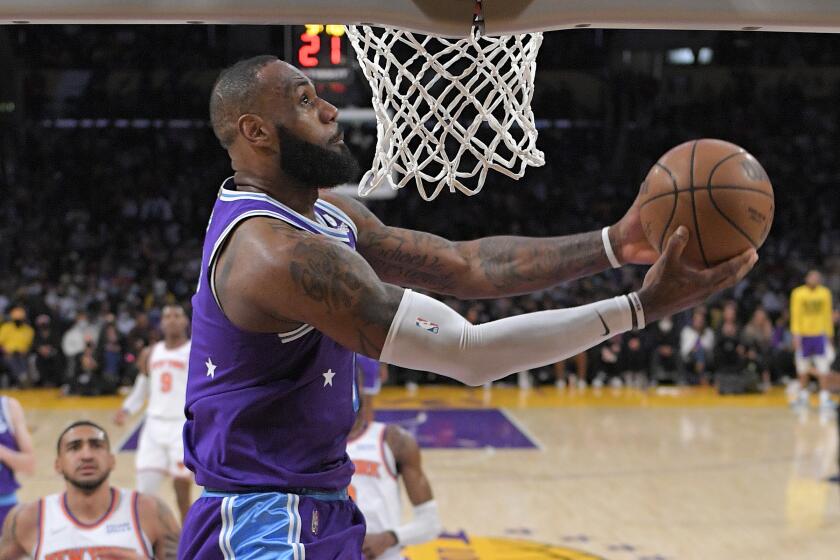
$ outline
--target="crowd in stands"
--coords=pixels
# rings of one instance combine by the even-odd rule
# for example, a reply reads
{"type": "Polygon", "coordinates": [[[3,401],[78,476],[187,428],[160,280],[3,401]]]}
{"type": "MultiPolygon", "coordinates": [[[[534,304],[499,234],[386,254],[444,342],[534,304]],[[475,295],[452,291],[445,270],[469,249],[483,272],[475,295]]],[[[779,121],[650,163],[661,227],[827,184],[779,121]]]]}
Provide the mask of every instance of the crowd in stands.
{"type": "MultiPolygon", "coordinates": [[[[482,193],[473,198],[446,194],[427,204],[409,186],[394,199],[370,202],[370,208],[388,224],[429,231],[456,240],[497,234],[547,236],[593,230],[618,219],[630,204],[649,166],[670,147],[693,137],[721,137],[747,147],[764,165],[776,189],[776,219],[756,269],[742,283],[699,308],[613,339],[583,355],[526,375],[526,382],[566,383],[571,370],[586,383],[713,383],[721,372],[746,372],[764,386],[793,376],[792,339],[788,325],[787,297],[811,267],[820,269],[831,292],[840,295],[840,198],[829,195],[840,185],[840,169],[831,147],[840,144],[840,113],[835,102],[838,83],[819,88],[779,75],[771,85],[758,85],[753,72],[735,67],[730,85],[714,96],[703,90],[679,93],[667,78],[626,73],[606,97],[617,107],[600,126],[541,130],[540,140],[548,165],[531,171],[518,183],[491,173],[482,193]]],[[[25,119],[0,172],[6,195],[0,201],[0,284],[0,386],[56,386],[75,394],[105,394],[133,381],[137,351],[157,338],[161,306],[174,300],[188,305],[199,274],[201,242],[218,185],[230,172],[227,158],[208,128],[44,128],[38,119],[25,119]]],[[[627,267],[526,296],[487,301],[445,301],[474,322],[543,309],[577,305],[639,288],[646,268],[627,267]]],[[[346,138],[366,168],[375,145],[371,126],[350,127],[346,138]]],[[[442,381],[433,375],[391,369],[397,382],[442,381]]],[[[815,49],[810,40],[797,54],[799,61],[815,49]]],[[[830,56],[817,62],[840,65],[840,57],[830,56]]],[[[112,67],[105,51],[101,71],[112,67]]],[[[206,105],[206,92],[192,94],[206,105]]],[[[70,64],[58,58],[51,65],[70,64]]]]}

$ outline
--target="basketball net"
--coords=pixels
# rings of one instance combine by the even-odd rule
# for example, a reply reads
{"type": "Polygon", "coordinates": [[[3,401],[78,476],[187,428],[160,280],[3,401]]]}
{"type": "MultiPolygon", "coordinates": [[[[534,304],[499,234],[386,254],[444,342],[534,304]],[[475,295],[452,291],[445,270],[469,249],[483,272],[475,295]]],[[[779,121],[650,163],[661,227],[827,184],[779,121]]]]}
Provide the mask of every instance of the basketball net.
{"type": "Polygon", "coordinates": [[[480,192],[490,169],[515,179],[522,178],[527,166],[543,166],[544,155],[536,146],[538,133],[531,108],[537,55],[542,41],[542,33],[490,37],[481,35],[480,26],[476,24],[468,37],[454,39],[421,34],[399,29],[361,25],[347,27],[348,36],[372,90],[372,101],[377,120],[377,147],[372,169],[366,173],[359,186],[359,196],[366,196],[384,183],[397,190],[414,180],[423,200],[432,200],[445,188],[471,196],[480,192]]]}

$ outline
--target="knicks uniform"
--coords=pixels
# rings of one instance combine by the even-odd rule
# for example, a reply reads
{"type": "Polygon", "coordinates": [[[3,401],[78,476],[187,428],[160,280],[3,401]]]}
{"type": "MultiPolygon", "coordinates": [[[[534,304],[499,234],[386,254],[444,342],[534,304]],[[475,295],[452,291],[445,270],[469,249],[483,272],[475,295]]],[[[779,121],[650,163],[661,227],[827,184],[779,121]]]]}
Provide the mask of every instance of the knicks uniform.
{"type": "Polygon", "coordinates": [[[284,333],[256,333],[243,331],[229,321],[218,304],[213,279],[219,253],[233,230],[249,218],[260,216],[274,219],[315,236],[322,236],[355,250],[356,226],[341,210],[319,199],[315,205],[315,220],[300,214],[264,194],[237,191],[231,177],[222,184],[205,237],[199,286],[193,300],[193,328],[186,401],[184,436],[186,464],[206,491],[191,508],[185,521],[179,553],[180,559],[360,559],[365,529],[361,514],[346,494],[354,468],[346,453],[346,441],[358,408],[354,353],[307,324],[284,333]]]}
{"type": "MultiPolygon", "coordinates": [[[[19,487],[14,471],[10,467],[4,463],[0,463],[0,526],[9,512],[17,503],[16,491],[19,487]]],[[[0,444],[15,451],[19,451],[9,411],[8,398],[4,396],[0,398],[0,444]]]]}
{"type": "MultiPolygon", "coordinates": [[[[401,523],[401,498],[395,459],[391,450],[385,441],[386,424],[374,421],[356,438],[348,441],[347,452],[356,467],[349,490],[351,495],[364,515],[368,532],[377,533],[396,529],[401,523]]],[[[401,547],[395,546],[378,556],[377,560],[399,560],[401,547]]]]}
{"type": "Polygon", "coordinates": [[[190,341],[174,349],[168,349],[162,340],[153,346],[148,359],[148,371],[150,386],[149,404],[146,413],[146,419],[140,436],[136,457],[136,467],[138,471],[149,470],[159,471],[175,477],[189,477],[190,473],[184,464],[184,454],[182,434],[184,421],[184,410],[190,348],[190,341]]]}
{"type": "Polygon", "coordinates": [[[137,511],[137,492],[111,488],[111,504],[106,514],[97,522],[90,524],[82,523],[68,510],[65,493],[50,495],[42,498],[39,503],[39,528],[35,548],[32,554],[33,560],[93,559],[110,552],[135,552],[142,558],[153,558],[153,550],[150,541],[141,528],[137,511]]]}
{"type": "Polygon", "coordinates": [[[790,301],[791,333],[801,339],[799,349],[796,353],[796,368],[798,373],[803,374],[812,368],[821,374],[828,374],[832,359],[830,345],[834,333],[832,311],[832,298],[830,290],[824,286],[818,286],[814,288],[804,285],[796,288],[792,291],[790,301]]]}

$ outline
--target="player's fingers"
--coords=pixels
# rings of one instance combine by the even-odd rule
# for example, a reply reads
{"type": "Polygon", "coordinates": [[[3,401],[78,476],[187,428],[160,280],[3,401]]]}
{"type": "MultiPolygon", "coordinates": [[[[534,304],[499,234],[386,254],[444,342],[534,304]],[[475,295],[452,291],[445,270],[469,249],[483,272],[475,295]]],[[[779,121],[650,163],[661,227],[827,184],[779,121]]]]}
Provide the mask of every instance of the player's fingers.
{"type": "Polygon", "coordinates": [[[689,236],[689,230],[684,226],[679,226],[671,235],[667,241],[666,246],[663,252],[663,256],[669,263],[676,264],[679,260],[688,242],[689,236]]]}
{"type": "Polygon", "coordinates": [[[749,272],[754,266],[758,259],[758,256],[755,250],[751,248],[736,256],[706,271],[707,279],[710,285],[714,286],[715,290],[720,290],[735,284],[749,272]]]}

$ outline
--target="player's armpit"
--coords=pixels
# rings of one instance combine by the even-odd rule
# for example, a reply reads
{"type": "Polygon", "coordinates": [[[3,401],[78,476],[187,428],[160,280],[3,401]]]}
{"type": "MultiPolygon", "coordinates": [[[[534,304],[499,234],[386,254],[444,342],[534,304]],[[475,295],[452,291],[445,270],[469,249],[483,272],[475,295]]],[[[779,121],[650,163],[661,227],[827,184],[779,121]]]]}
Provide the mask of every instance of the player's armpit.
{"type": "Polygon", "coordinates": [[[459,288],[466,284],[465,277],[470,271],[470,263],[459,249],[458,244],[429,233],[386,226],[369,210],[361,203],[351,198],[323,191],[320,197],[339,207],[351,217],[358,229],[357,250],[384,281],[407,287],[420,288],[442,294],[458,295],[459,288]]]}
{"type": "Polygon", "coordinates": [[[277,332],[288,329],[290,324],[309,324],[349,349],[375,358],[379,357],[403,294],[403,289],[382,282],[364,259],[346,245],[326,238],[295,230],[276,220],[255,218],[245,222],[234,235],[217,267],[216,290],[226,314],[240,328],[260,332],[277,332]]]}

